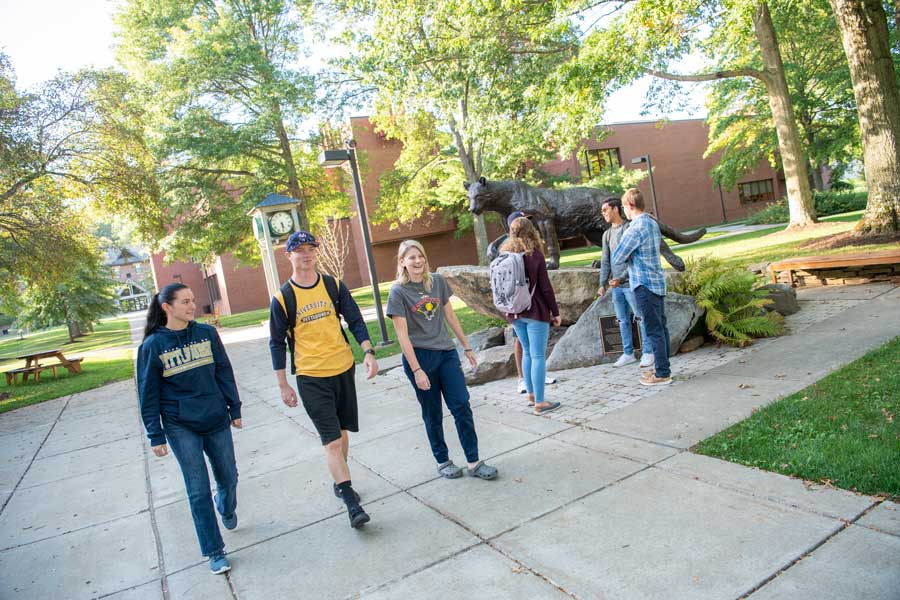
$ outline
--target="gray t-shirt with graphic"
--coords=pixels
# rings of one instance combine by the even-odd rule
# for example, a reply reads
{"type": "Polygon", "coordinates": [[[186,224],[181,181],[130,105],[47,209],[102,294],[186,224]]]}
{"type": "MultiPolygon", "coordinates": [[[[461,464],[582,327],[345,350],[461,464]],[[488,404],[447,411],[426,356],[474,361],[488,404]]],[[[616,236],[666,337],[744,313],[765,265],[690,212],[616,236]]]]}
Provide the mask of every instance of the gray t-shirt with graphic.
{"type": "Polygon", "coordinates": [[[405,318],[411,342],[414,348],[437,350],[449,350],[455,347],[446,327],[443,311],[443,307],[449,300],[452,294],[451,288],[441,275],[432,274],[432,289],[426,293],[423,284],[412,282],[402,285],[395,283],[390,290],[387,306],[387,315],[405,318]]]}

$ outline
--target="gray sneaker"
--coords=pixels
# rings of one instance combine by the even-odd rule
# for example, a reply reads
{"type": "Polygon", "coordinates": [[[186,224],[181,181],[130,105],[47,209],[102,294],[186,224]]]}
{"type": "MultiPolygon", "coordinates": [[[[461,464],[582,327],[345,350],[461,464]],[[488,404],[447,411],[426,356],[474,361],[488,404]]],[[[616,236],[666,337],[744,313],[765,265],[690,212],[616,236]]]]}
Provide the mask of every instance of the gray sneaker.
{"type": "Polygon", "coordinates": [[[437,472],[444,478],[452,479],[461,477],[463,473],[461,468],[455,465],[451,459],[446,462],[438,465],[437,472]]]}
{"type": "Polygon", "coordinates": [[[469,476],[476,477],[487,480],[491,480],[497,477],[499,471],[494,467],[490,466],[485,463],[480,461],[474,469],[468,468],[466,470],[469,476]]]}

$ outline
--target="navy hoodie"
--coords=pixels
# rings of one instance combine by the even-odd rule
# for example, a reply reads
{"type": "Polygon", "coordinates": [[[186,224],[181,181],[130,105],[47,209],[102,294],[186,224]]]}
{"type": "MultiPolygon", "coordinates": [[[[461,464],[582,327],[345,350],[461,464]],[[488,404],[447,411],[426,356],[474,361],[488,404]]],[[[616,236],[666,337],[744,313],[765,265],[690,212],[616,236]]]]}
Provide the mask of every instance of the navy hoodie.
{"type": "Polygon", "coordinates": [[[211,326],[190,321],[185,329],[174,331],[162,326],[147,337],[138,349],[137,372],[138,390],[142,417],[152,447],[166,443],[164,424],[170,422],[202,434],[211,433],[230,426],[231,421],[241,417],[241,405],[231,365],[216,329],[211,326]]]}

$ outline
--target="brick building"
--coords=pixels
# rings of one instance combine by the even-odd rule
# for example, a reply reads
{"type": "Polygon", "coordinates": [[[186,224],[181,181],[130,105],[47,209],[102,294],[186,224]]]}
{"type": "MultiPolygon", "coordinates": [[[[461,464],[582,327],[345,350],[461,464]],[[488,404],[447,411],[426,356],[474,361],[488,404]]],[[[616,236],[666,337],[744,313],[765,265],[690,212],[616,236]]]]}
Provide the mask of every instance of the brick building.
{"type": "MultiPolygon", "coordinates": [[[[717,162],[717,155],[704,159],[708,131],[704,119],[690,119],[663,123],[649,122],[620,123],[604,126],[610,134],[602,140],[588,139],[581,149],[567,157],[546,163],[542,168],[552,174],[587,179],[593,171],[613,165],[645,170],[644,164],[632,165],[631,158],[649,154],[653,165],[658,210],[662,219],[676,228],[698,227],[742,218],[755,207],[785,195],[784,178],[763,161],[731,191],[725,191],[712,183],[709,173],[717,162]]],[[[219,256],[211,266],[179,261],[166,264],[162,253],[152,256],[151,264],[157,288],[177,279],[193,288],[198,306],[208,312],[218,308],[219,314],[231,314],[268,306],[269,300],[262,268],[241,266],[229,255],[219,256]]],[[[401,240],[412,238],[420,240],[427,249],[432,269],[449,264],[477,264],[474,235],[470,232],[457,237],[456,222],[434,215],[391,229],[388,224],[369,225],[376,270],[380,281],[388,281],[394,278],[396,250],[401,240]]],[[[367,117],[351,118],[351,126],[358,153],[365,156],[362,183],[369,216],[376,212],[380,175],[393,167],[402,145],[377,133],[367,117]]],[[[348,255],[344,267],[344,280],[351,289],[369,284],[365,250],[359,220],[355,217],[339,221],[340,225],[349,229],[348,255]]],[[[280,279],[285,280],[291,273],[281,245],[276,251],[280,279]]],[[[500,226],[493,223],[488,229],[489,239],[501,234],[500,226]]],[[[649,178],[638,185],[650,202],[649,178]]]]}

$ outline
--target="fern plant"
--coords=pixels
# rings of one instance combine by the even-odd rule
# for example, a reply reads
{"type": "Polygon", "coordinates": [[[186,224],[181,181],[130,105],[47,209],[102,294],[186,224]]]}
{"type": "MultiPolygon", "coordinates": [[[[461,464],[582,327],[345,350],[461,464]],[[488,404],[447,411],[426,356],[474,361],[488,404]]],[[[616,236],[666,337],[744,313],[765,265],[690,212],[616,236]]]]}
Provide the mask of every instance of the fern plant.
{"type": "Polygon", "coordinates": [[[754,274],[743,268],[725,265],[722,260],[707,256],[688,262],[684,275],[673,287],[674,292],[694,296],[699,306],[705,310],[705,325],[710,335],[720,342],[736,346],[746,346],[755,338],[780,335],[784,328],[783,317],[777,313],[763,310],[772,302],[766,290],[755,290],[756,279],[754,274]]]}

